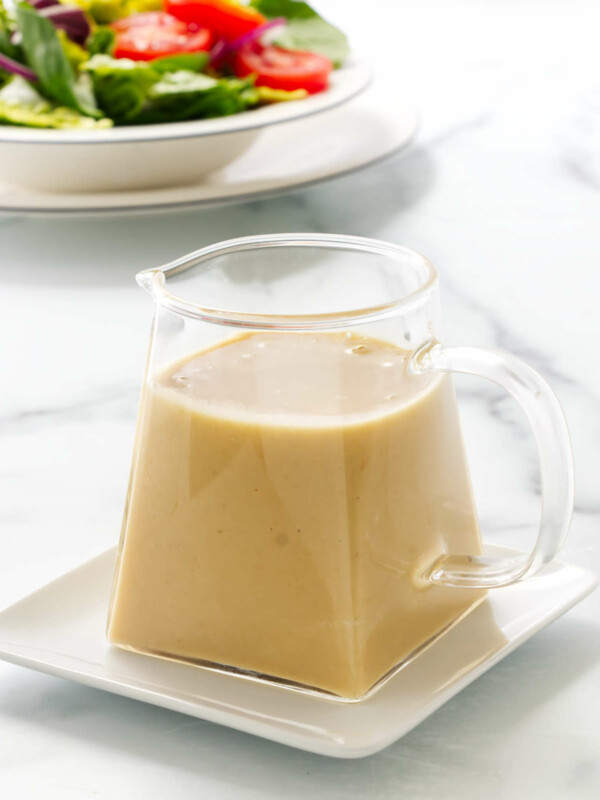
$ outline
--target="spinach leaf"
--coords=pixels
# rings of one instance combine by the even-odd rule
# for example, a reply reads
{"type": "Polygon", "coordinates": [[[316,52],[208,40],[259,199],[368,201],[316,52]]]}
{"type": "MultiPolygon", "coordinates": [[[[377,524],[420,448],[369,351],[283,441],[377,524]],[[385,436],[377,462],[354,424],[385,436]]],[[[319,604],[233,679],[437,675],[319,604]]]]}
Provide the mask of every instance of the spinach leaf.
{"type": "Polygon", "coordinates": [[[97,26],[92,33],[86,42],[86,48],[90,57],[100,54],[112,56],[113,54],[116,36],[115,32],[110,27],[104,26],[97,26]]]}
{"type": "Polygon", "coordinates": [[[152,68],[159,73],[175,72],[180,70],[184,70],[194,72],[202,72],[209,60],[209,53],[201,51],[199,52],[182,53],[154,59],[150,62],[152,68]]]}
{"type": "Polygon", "coordinates": [[[134,121],[144,107],[149,89],[152,85],[160,80],[160,75],[148,62],[125,59],[115,59],[106,55],[98,54],[83,65],[82,69],[91,76],[97,102],[106,115],[113,119],[116,124],[125,124],[134,121]]]}
{"type": "Polygon", "coordinates": [[[0,91],[0,123],[37,128],[86,129],[106,128],[112,125],[111,121],[107,119],[96,120],[81,114],[74,109],[53,104],[37,92],[30,83],[18,76],[14,76],[0,91]]]}
{"type": "Polygon", "coordinates": [[[85,115],[97,118],[103,116],[97,109],[89,80],[76,80],[75,74],[65,54],[55,28],[51,22],[37,13],[28,3],[19,3],[16,8],[18,26],[22,36],[22,45],[28,64],[38,76],[40,85],[44,92],[60,104],[74,109],[85,115]]]}
{"type": "Polygon", "coordinates": [[[314,16],[318,16],[317,12],[307,3],[300,0],[250,0],[250,5],[259,11],[265,16],[269,18],[284,17],[289,20],[294,18],[299,19],[306,19],[314,16]]]}
{"type": "Polygon", "coordinates": [[[126,75],[137,82],[147,87],[159,79],[159,73],[153,69],[153,62],[123,58],[117,59],[105,54],[97,54],[84,64],[81,68],[95,76],[105,77],[112,74],[126,75]]]}
{"type": "Polygon", "coordinates": [[[331,60],[335,66],[340,66],[350,52],[346,36],[336,27],[325,20],[307,3],[300,0],[251,0],[250,4],[267,18],[285,17],[287,21],[286,27],[276,39],[276,44],[289,49],[312,51],[325,56],[331,60]]]}

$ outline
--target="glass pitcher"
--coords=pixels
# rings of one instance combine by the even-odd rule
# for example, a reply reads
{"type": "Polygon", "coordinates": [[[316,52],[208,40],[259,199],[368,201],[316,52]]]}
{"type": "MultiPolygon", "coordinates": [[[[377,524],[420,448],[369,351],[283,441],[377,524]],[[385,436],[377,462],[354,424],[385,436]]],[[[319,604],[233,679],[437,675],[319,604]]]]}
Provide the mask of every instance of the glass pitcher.
{"type": "Polygon", "coordinates": [[[427,259],[402,247],[357,237],[308,234],[245,237],[210,246],[163,267],[142,272],[136,278],[154,299],[155,311],[141,400],[132,469],[108,622],[108,639],[119,647],[348,700],[362,699],[482,601],[488,589],[528,578],[554,557],[567,531],[573,504],[572,458],[566,423],[556,397],[541,377],[515,357],[495,350],[442,345],[437,272],[427,259]],[[452,371],[471,373],[497,382],[522,404],[539,449],[543,500],[540,532],[532,553],[507,559],[483,556],[451,376],[452,371]]]}

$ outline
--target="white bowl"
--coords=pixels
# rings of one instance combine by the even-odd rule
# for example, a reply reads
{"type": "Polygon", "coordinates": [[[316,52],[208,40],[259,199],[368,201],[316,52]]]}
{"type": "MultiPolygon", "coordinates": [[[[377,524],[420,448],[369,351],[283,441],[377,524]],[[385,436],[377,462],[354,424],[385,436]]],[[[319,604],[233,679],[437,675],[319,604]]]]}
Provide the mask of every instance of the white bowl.
{"type": "Polygon", "coordinates": [[[225,117],[204,120],[139,126],[127,126],[87,131],[67,130],[49,130],[0,126],[0,173],[4,182],[42,191],[75,193],[133,190],[192,184],[229,163],[246,151],[265,128],[330,110],[351,99],[367,87],[370,80],[370,71],[359,62],[352,62],[332,73],[330,89],[302,100],[271,105],[225,117]]]}

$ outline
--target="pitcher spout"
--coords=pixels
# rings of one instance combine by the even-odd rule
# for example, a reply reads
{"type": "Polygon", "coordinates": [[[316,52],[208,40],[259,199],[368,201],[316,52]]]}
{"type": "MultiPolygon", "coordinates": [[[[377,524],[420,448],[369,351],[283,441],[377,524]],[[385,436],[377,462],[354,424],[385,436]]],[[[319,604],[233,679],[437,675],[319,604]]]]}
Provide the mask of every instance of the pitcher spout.
{"type": "Polygon", "coordinates": [[[151,296],[156,300],[156,276],[162,272],[158,269],[149,269],[139,272],[136,276],[136,281],[140,287],[141,287],[151,296]]]}

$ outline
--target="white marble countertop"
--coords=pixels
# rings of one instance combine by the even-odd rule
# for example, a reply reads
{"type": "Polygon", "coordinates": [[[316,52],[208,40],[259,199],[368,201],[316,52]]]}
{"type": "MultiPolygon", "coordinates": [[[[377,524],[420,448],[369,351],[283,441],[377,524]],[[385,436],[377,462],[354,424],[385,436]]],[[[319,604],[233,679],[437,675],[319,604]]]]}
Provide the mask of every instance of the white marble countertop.
{"type": "MultiPolygon", "coordinates": [[[[321,0],[332,19],[343,19],[359,49],[381,69],[398,70],[398,81],[409,83],[421,108],[422,128],[407,151],[380,166],[287,197],[218,209],[160,216],[71,220],[7,217],[0,221],[0,267],[3,299],[0,320],[0,366],[4,377],[0,411],[1,560],[0,602],[3,606],[114,543],[119,532],[150,313],[148,298],[134,285],[134,273],[219,239],[260,232],[313,230],[373,236],[401,243],[429,255],[441,272],[447,341],[504,347],[523,357],[549,379],[565,408],[572,432],[577,472],[576,512],[562,558],[600,572],[599,524],[600,378],[600,75],[594,2],[522,0],[518,2],[349,2],[321,0]]],[[[311,755],[230,730],[9,665],[0,664],[0,795],[7,798],[113,798],[117,800],[199,797],[221,800],[260,798],[447,798],[499,800],[596,800],[600,794],[600,596],[597,592],[494,668],[402,740],[372,758],[348,763],[311,755]]],[[[532,540],[539,508],[536,456],[519,413],[505,397],[475,380],[458,380],[466,439],[483,530],[493,541],[523,547],[532,540]]]]}

